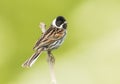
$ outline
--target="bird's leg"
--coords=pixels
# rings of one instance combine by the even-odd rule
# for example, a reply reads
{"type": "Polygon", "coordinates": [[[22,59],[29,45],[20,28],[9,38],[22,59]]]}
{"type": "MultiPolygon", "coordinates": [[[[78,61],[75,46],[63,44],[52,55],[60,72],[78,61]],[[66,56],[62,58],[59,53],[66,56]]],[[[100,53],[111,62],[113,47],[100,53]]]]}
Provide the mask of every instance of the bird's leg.
{"type": "Polygon", "coordinates": [[[47,51],[48,55],[48,59],[47,60],[49,65],[51,78],[53,84],[56,84],[56,79],[55,75],[54,68],[55,59],[51,52],[52,51],[47,51]]]}
{"type": "Polygon", "coordinates": [[[50,52],[52,51],[48,51],[48,57],[47,61],[51,63],[51,64],[55,64],[55,59],[52,53],[50,52]]]}
{"type": "Polygon", "coordinates": [[[40,21],[39,27],[41,30],[43,34],[44,34],[46,30],[46,26],[45,23],[41,22],[40,21]]]}

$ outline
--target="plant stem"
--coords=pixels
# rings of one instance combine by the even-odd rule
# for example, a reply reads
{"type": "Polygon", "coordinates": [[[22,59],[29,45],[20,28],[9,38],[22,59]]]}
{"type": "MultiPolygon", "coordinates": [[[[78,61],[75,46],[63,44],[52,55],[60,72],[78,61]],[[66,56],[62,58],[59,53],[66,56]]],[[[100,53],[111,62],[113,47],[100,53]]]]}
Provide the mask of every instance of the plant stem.
{"type": "MultiPolygon", "coordinates": [[[[50,72],[52,84],[56,84],[56,79],[54,69],[55,59],[51,52],[52,51],[47,51],[48,57],[47,61],[48,61],[50,72]]],[[[46,26],[45,23],[42,22],[42,24],[41,22],[39,26],[43,34],[44,34],[46,30],[46,26]]]]}
{"type": "Polygon", "coordinates": [[[48,62],[50,70],[51,80],[52,80],[52,84],[56,84],[56,79],[55,75],[54,68],[55,59],[51,52],[52,51],[48,51],[48,62]]]}

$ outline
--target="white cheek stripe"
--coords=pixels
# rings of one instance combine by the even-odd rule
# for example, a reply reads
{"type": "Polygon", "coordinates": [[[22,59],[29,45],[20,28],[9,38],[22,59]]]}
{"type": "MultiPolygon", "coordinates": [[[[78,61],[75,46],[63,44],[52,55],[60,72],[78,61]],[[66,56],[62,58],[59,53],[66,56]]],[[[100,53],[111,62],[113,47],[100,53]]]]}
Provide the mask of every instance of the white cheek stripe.
{"type": "Polygon", "coordinates": [[[54,19],[52,23],[53,26],[58,28],[62,28],[63,24],[59,27],[57,26],[55,22],[56,22],[56,19],[54,19]]]}

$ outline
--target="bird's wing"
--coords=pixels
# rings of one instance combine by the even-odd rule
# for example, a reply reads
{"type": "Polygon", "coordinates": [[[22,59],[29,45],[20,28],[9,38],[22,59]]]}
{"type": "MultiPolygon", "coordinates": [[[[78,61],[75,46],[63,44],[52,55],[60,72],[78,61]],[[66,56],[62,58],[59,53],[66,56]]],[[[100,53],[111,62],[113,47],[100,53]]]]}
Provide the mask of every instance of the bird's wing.
{"type": "Polygon", "coordinates": [[[64,35],[64,30],[62,29],[53,28],[49,28],[45,33],[44,35],[43,33],[43,35],[36,43],[33,49],[35,49],[35,50],[43,46],[47,46],[53,43],[57,40],[62,38],[64,35]]]}

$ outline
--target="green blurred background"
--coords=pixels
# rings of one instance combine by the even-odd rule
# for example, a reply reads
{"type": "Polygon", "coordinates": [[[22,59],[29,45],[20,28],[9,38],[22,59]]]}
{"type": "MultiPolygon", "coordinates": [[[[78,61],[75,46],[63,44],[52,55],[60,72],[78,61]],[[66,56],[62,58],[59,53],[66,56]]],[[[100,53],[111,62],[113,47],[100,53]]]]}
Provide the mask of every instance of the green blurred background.
{"type": "Polygon", "coordinates": [[[36,41],[40,36],[41,32],[39,28],[39,22],[45,22],[48,28],[54,18],[59,15],[65,16],[68,22],[68,34],[66,39],[63,45],[57,50],[53,51],[56,59],[55,70],[57,80],[58,84],[120,84],[120,26],[120,1],[118,0],[61,0],[0,0],[0,84],[50,84],[50,76],[49,69],[48,65],[46,61],[46,55],[45,51],[38,60],[33,66],[32,68],[26,69],[22,68],[21,65],[25,60],[31,56],[33,52],[32,49],[36,41]]]}

